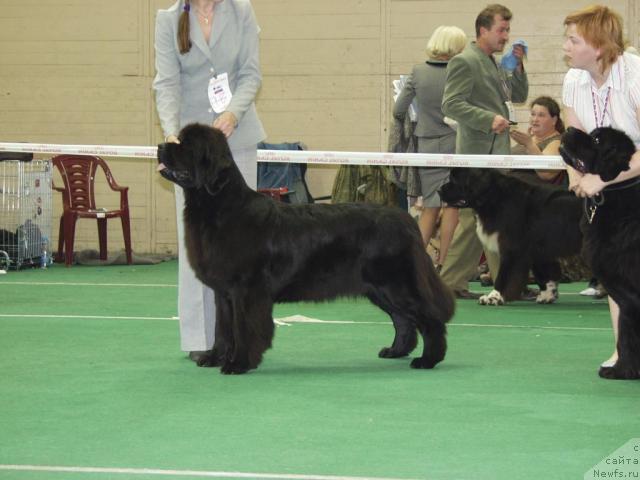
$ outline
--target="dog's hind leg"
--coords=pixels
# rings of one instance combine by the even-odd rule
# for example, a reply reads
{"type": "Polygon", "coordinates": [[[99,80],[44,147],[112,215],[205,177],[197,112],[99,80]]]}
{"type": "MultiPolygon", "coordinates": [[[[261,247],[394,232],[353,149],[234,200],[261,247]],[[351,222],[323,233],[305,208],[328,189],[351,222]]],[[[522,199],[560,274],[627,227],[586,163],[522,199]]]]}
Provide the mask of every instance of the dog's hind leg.
{"type": "Polygon", "coordinates": [[[532,269],[536,282],[540,288],[540,292],[536,299],[537,303],[545,304],[554,303],[558,298],[558,282],[561,276],[561,268],[559,262],[556,260],[549,260],[547,261],[534,261],[532,265],[532,269]]]}
{"type": "Polygon", "coordinates": [[[431,369],[438,363],[444,359],[447,350],[446,331],[446,324],[426,318],[428,320],[419,327],[420,333],[422,334],[424,346],[422,356],[414,358],[410,364],[411,368],[422,369],[431,369]]]}
{"type": "Polygon", "coordinates": [[[397,358],[407,356],[410,352],[414,350],[417,344],[417,336],[416,325],[404,315],[396,311],[390,302],[385,300],[382,295],[371,293],[368,296],[371,302],[390,315],[395,329],[395,336],[391,346],[382,348],[377,355],[381,358],[397,358]]]}
{"type": "Polygon", "coordinates": [[[259,288],[248,288],[242,287],[235,290],[232,294],[233,318],[232,325],[233,351],[229,352],[221,368],[222,374],[240,374],[256,368],[260,364],[264,351],[271,347],[274,331],[274,325],[272,315],[273,302],[266,292],[262,292],[259,288]]]}
{"type": "Polygon", "coordinates": [[[413,249],[413,259],[414,271],[410,281],[415,285],[413,290],[408,283],[405,288],[414,293],[408,300],[407,310],[415,313],[415,322],[423,339],[423,349],[422,356],[413,359],[410,366],[417,369],[430,369],[443,360],[447,352],[446,324],[454,314],[455,306],[453,295],[451,291],[443,282],[428,260],[421,246],[413,249]]]}

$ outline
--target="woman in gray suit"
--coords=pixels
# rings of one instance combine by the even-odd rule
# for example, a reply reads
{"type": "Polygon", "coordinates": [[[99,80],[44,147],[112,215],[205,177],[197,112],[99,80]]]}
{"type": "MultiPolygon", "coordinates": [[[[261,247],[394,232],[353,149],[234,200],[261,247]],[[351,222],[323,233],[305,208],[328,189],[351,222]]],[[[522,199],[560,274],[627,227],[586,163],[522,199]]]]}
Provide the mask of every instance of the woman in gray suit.
{"type": "MultiPolygon", "coordinates": [[[[453,26],[440,26],[434,31],[427,44],[426,50],[428,59],[425,63],[416,65],[396,101],[393,116],[402,121],[415,97],[417,101],[417,124],[415,130],[418,142],[418,153],[455,153],[456,132],[449,124],[445,123],[441,107],[445,84],[446,68],[448,61],[464,49],[468,38],[460,28],[453,26]]],[[[422,196],[422,209],[419,220],[419,226],[426,247],[434,232],[441,206],[438,190],[448,180],[450,168],[436,168],[420,167],[418,171],[422,196]]],[[[458,220],[458,209],[445,207],[443,211],[440,230],[440,247],[436,267],[438,272],[445,260],[458,220]]]]}
{"type": "MultiPolygon", "coordinates": [[[[261,83],[258,42],[259,29],[249,0],[180,0],[167,9],[158,11],[155,30],[156,74],[153,84],[156,96],[156,105],[166,142],[178,142],[177,136],[181,128],[192,122],[207,124],[220,129],[227,136],[234,158],[248,185],[255,189],[257,182],[257,144],[266,137],[256,111],[254,100],[261,83]]],[[[184,200],[182,188],[175,186],[176,208],[178,220],[179,276],[178,310],[180,322],[181,347],[196,364],[214,345],[215,307],[213,291],[198,281],[187,260],[184,244],[184,231],[182,215],[184,200]]]]}

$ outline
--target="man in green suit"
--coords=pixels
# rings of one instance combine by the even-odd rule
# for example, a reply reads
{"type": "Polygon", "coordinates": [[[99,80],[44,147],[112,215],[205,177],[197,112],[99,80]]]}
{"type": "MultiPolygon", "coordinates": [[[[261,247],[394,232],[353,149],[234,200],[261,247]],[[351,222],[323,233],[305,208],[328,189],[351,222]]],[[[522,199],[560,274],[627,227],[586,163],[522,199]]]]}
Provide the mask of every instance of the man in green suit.
{"type": "MultiPolygon", "coordinates": [[[[492,54],[502,52],[509,39],[510,25],[512,14],[509,9],[501,5],[495,4],[486,7],[476,18],[476,41],[469,44],[463,52],[451,59],[448,65],[442,107],[444,114],[458,122],[456,154],[510,154],[509,124],[516,121],[512,102],[522,103],[526,101],[528,93],[528,80],[522,61],[524,50],[519,46],[513,50],[519,64],[511,75],[506,73],[496,61],[492,54]]],[[[470,209],[461,209],[459,223],[441,274],[444,282],[452,288],[458,298],[475,298],[479,296],[468,291],[468,280],[474,275],[482,250],[482,246],[476,234],[475,217],[470,209]]],[[[497,276],[499,261],[497,252],[486,251],[486,255],[493,278],[497,276]]]]}

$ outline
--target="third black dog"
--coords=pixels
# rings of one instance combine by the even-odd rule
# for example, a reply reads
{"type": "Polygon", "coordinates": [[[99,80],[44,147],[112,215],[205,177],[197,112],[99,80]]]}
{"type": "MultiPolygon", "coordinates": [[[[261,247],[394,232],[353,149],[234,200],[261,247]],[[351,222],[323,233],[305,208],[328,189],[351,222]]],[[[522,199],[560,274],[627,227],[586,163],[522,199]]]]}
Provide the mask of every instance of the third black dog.
{"type": "MultiPolygon", "coordinates": [[[[611,297],[620,307],[618,349],[619,359],[613,367],[600,367],[600,377],[612,379],[640,379],[640,209],[640,179],[636,177],[625,181],[606,186],[601,193],[585,201],[585,252],[594,274],[602,283],[611,297]]],[[[620,173],[629,169],[629,162],[636,149],[634,143],[624,132],[608,127],[594,129],[590,134],[571,128],[563,136],[560,151],[565,162],[583,174],[599,175],[603,181],[608,182],[617,177],[620,173]]]]}
{"type": "Polygon", "coordinates": [[[293,205],[275,201],[250,189],[246,184],[233,159],[224,134],[205,125],[192,124],[184,128],[179,135],[180,144],[167,143],[159,146],[158,156],[163,176],[183,187],[185,195],[185,240],[189,260],[199,279],[214,290],[216,298],[216,324],[215,345],[201,365],[220,366],[224,374],[243,373],[258,366],[265,350],[271,346],[274,329],[271,309],[276,302],[321,301],[343,296],[365,296],[391,316],[396,332],[392,345],[381,350],[379,357],[405,357],[416,347],[418,331],[424,342],[423,354],[410,362],[413,368],[431,369],[444,358],[446,350],[446,322],[453,316],[454,306],[452,294],[442,282],[426,254],[416,223],[409,214],[398,208],[358,204],[309,204],[293,205]]]}
{"type": "Polygon", "coordinates": [[[452,206],[469,207],[475,211],[477,219],[477,233],[486,249],[500,253],[500,268],[491,293],[480,298],[479,303],[486,305],[500,305],[507,301],[519,299],[526,284],[530,269],[541,291],[535,300],[539,303],[553,303],[557,298],[557,284],[561,275],[558,258],[579,254],[581,250],[582,236],[579,226],[582,210],[581,201],[572,193],[557,187],[536,185],[491,169],[453,169],[449,182],[441,188],[441,199],[452,206]]]}

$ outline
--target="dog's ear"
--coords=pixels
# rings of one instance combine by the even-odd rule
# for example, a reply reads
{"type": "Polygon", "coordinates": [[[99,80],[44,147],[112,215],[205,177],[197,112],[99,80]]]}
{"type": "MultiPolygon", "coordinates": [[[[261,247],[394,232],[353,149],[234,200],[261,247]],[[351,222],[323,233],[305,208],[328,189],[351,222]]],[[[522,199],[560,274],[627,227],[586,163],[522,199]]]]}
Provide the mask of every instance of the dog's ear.
{"type": "Polygon", "coordinates": [[[591,134],[595,140],[597,148],[597,160],[592,173],[598,174],[603,181],[610,181],[617,177],[621,172],[629,169],[629,162],[636,150],[635,144],[624,132],[610,127],[602,127],[594,130],[591,134]]]}
{"type": "Polygon", "coordinates": [[[210,127],[205,127],[202,133],[198,146],[199,150],[196,155],[196,165],[194,171],[194,180],[198,188],[207,187],[211,189],[219,190],[220,186],[228,181],[228,173],[233,165],[233,158],[225,136],[221,131],[210,127]]]}
{"type": "Polygon", "coordinates": [[[452,168],[450,174],[450,181],[457,184],[465,182],[469,175],[470,169],[468,168],[452,168]]]}

